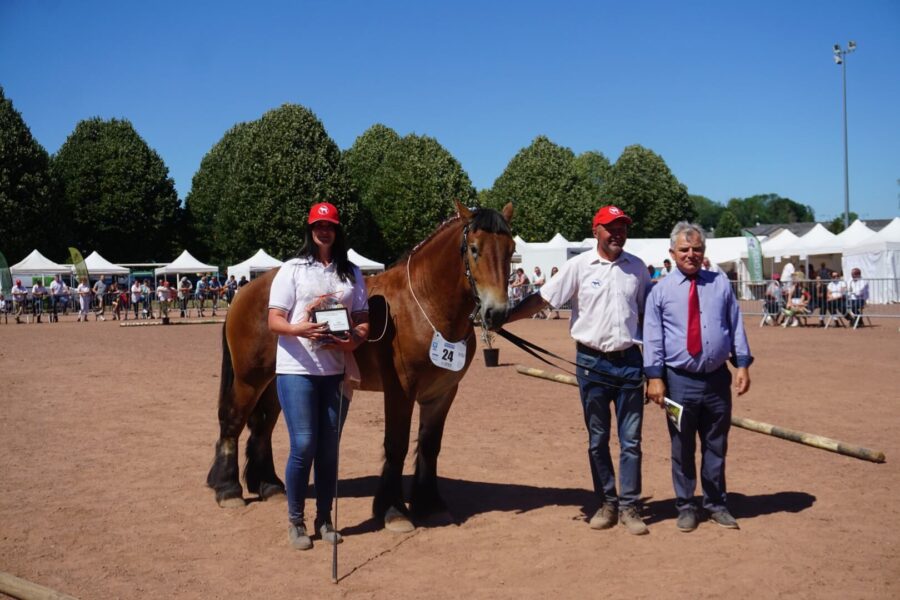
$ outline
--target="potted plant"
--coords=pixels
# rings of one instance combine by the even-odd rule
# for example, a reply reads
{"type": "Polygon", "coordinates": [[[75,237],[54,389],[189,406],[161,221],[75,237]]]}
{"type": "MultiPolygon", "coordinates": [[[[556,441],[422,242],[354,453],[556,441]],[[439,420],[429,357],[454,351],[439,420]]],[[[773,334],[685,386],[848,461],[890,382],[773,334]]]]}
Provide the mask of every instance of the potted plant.
{"type": "Polygon", "coordinates": [[[494,334],[482,325],[481,330],[481,338],[484,345],[483,351],[485,364],[488,367],[496,367],[499,363],[499,348],[494,348],[493,343],[495,336],[494,334]]]}

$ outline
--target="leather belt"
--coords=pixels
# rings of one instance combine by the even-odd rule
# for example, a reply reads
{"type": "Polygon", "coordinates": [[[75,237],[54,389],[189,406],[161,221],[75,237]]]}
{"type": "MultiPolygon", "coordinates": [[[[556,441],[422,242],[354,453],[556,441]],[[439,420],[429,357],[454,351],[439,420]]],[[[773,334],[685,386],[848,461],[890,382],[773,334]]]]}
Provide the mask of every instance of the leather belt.
{"type": "Polygon", "coordinates": [[[601,357],[610,360],[616,360],[625,358],[626,354],[633,346],[630,347],[623,350],[612,351],[606,352],[594,349],[579,342],[576,342],[576,348],[577,352],[596,357],[601,357]]]}

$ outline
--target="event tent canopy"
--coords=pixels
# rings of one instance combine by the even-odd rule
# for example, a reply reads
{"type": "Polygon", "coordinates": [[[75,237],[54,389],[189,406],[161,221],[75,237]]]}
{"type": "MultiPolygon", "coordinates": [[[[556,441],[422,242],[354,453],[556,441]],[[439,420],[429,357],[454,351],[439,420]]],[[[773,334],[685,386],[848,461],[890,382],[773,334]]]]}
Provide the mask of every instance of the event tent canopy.
{"type": "Polygon", "coordinates": [[[250,280],[252,274],[255,273],[267,271],[273,268],[280,267],[283,263],[279,260],[266,253],[263,249],[259,249],[253,256],[242,262],[227,268],[227,274],[230,278],[233,274],[236,278],[245,277],[250,280]]]}
{"type": "Polygon", "coordinates": [[[840,253],[842,246],[837,236],[827,229],[821,223],[817,223],[814,227],[795,242],[782,250],[783,256],[798,256],[802,259],[812,255],[822,255],[840,253]]]}
{"type": "Polygon", "coordinates": [[[23,260],[10,267],[10,272],[14,275],[44,275],[67,274],[72,273],[72,265],[62,265],[54,262],[48,259],[35,249],[23,260]]]}
{"type": "Polygon", "coordinates": [[[361,272],[366,273],[371,273],[380,272],[385,270],[385,265],[367,258],[361,255],[351,248],[348,251],[348,259],[360,268],[361,272]]]}
{"type": "Polygon", "coordinates": [[[187,273],[201,273],[218,272],[218,267],[213,265],[204,264],[196,259],[185,249],[180,256],[172,262],[162,267],[155,269],[155,275],[163,275],[187,273]]]}
{"type": "Polygon", "coordinates": [[[870,285],[870,303],[887,303],[900,301],[900,251],[900,216],[881,230],[860,243],[845,249],[842,264],[845,278],[848,278],[853,268],[859,268],[864,279],[881,279],[878,285],[870,285]]]}
{"type": "Polygon", "coordinates": [[[875,231],[870,228],[863,222],[857,219],[847,228],[837,235],[838,240],[841,245],[841,251],[857,244],[865,240],[875,234],[875,231]]]}
{"type": "Polygon", "coordinates": [[[128,275],[130,271],[128,268],[120,266],[110,262],[102,256],[96,250],[83,260],[90,275],[128,275]]]}

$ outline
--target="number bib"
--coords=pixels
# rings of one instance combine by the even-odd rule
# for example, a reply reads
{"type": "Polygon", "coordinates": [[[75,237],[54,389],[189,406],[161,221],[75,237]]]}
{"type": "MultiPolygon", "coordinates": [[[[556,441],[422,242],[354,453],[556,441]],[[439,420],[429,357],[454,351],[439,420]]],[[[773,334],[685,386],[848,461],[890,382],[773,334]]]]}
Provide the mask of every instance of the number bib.
{"type": "Polygon", "coordinates": [[[464,368],[466,359],[467,349],[465,341],[453,342],[449,342],[444,339],[439,332],[435,331],[432,341],[430,351],[430,358],[433,364],[442,368],[453,371],[459,371],[464,368]]]}

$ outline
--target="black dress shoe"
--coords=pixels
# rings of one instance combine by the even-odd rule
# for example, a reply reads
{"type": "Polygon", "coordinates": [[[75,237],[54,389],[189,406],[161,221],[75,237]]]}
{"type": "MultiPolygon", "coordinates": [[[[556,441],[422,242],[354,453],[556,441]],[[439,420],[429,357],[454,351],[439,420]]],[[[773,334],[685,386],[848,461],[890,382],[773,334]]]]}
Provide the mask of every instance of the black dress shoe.
{"type": "Polygon", "coordinates": [[[713,512],[710,515],[710,520],[723,527],[729,529],[739,529],[738,521],[726,510],[713,512]]]}
{"type": "Polygon", "coordinates": [[[690,532],[696,529],[698,525],[698,520],[696,511],[692,508],[680,509],[676,525],[679,530],[683,532],[690,532]]]}

